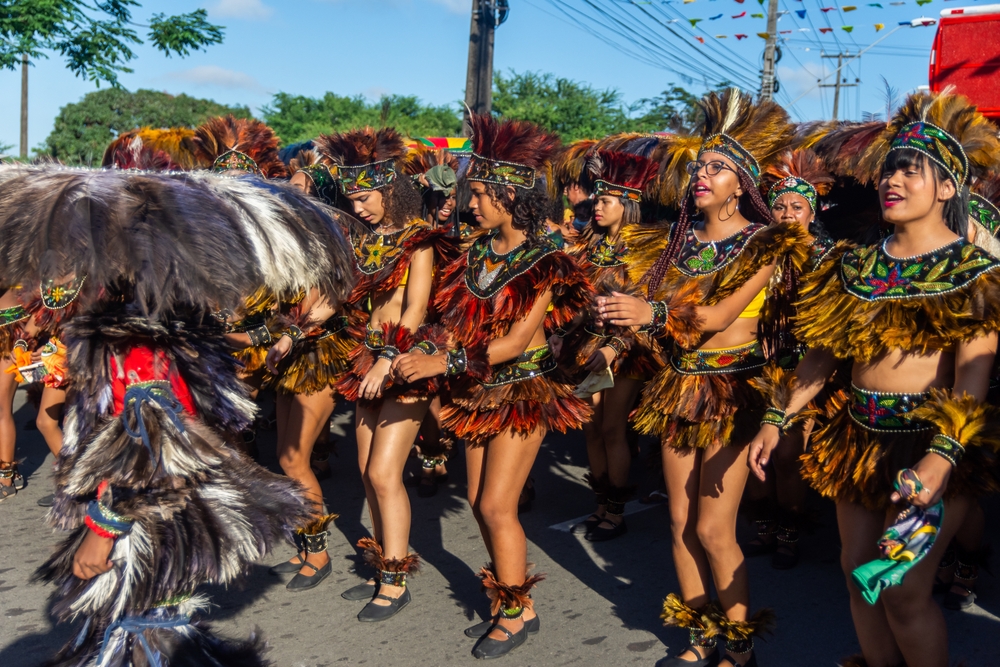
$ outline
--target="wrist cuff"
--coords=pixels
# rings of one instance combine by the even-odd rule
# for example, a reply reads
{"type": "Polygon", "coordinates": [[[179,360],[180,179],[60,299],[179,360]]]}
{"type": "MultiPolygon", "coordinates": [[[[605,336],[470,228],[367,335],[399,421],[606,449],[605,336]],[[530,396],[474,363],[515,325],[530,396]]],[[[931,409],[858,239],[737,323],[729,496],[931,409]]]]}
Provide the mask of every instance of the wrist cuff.
{"type": "Polygon", "coordinates": [[[959,441],[949,436],[942,434],[937,434],[932,439],[927,451],[929,453],[934,453],[946,459],[955,467],[960,463],[965,453],[965,448],[959,441]]]}

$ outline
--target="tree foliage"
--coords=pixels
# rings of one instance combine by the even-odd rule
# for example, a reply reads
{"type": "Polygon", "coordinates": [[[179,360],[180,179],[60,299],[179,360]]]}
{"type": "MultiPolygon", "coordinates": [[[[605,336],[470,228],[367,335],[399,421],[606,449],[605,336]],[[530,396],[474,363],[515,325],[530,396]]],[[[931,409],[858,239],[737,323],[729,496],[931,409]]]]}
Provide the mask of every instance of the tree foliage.
{"type": "MultiPolygon", "coordinates": [[[[132,9],[141,6],[136,0],[95,0],[91,3],[84,0],[4,0],[0,5],[0,68],[13,70],[20,66],[23,55],[27,55],[30,61],[47,56],[45,52],[56,52],[65,59],[68,67],[76,75],[98,83],[105,82],[117,87],[119,74],[133,72],[126,64],[136,56],[130,47],[144,43],[134,28],[140,26],[132,21],[132,9]]],[[[161,13],[152,15],[146,38],[158,49],[167,55],[176,54],[184,57],[192,51],[223,42],[223,28],[207,22],[207,11],[200,9],[190,13],[170,16],[161,13]]]]}
{"type": "Polygon", "coordinates": [[[447,106],[424,105],[416,96],[386,95],[377,102],[370,102],[361,96],[347,97],[328,92],[320,99],[281,93],[276,94],[270,104],[261,109],[263,119],[271,126],[285,145],[314,138],[320,134],[367,126],[393,126],[405,136],[457,136],[461,130],[461,121],[456,111],[447,106]]]}
{"type": "Polygon", "coordinates": [[[107,145],[121,132],[144,126],[159,127],[195,127],[210,117],[230,113],[240,117],[251,117],[248,107],[229,107],[212,101],[190,97],[182,94],[175,96],[151,90],[139,90],[133,93],[120,88],[111,88],[88,93],[80,102],[67,105],[61,109],[52,132],[47,138],[41,152],[68,164],[98,164],[107,145]]]}

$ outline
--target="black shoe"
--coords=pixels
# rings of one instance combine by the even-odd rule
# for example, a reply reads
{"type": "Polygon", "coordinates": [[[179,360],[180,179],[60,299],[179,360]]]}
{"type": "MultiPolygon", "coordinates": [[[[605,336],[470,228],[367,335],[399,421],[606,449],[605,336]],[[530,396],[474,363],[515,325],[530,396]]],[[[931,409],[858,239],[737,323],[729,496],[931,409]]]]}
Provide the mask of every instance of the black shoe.
{"type": "Polygon", "coordinates": [[[611,528],[604,528],[600,525],[596,526],[593,530],[586,534],[585,538],[589,541],[594,542],[599,542],[611,540],[627,533],[627,526],[623,518],[619,523],[611,528]]]}
{"type": "Polygon", "coordinates": [[[341,596],[343,599],[352,601],[371,600],[376,593],[378,587],[377,584],[371,584],[364,582],[350,588],[342,593],[341,596]]]}
{"type": "Polygon", "coordinates": [[[956,593],[950,588],[945,594],[943,602],[944,608],[955,611],[963,611],[968,609],[974,605],[977,596],[973,590],[966,586],[957,582],[952,584],[952,587],[958,587],[964,590],[966,594],[956,593]]]}
{"type": "MultiPolygon", "coordinates": [[[[468,628],[463,632],[467,637],[474,638],[480,638],[488,634],[496,623],[497,619],[489,619],[468,628]]],[[[529,634],[537,634],[540,630],[540,625],[539,616],[533,618],[524,622],[525,628],[529,634]]]]}
{"type": "Polygon", "coordinates": [[[357,617],[359,621],[366,622],[377,622],[386,620],[397,614],[401,610],[411,601],[411,597],[408,587],[398,598],[394,598],[381,594],[376,595],[359,613],[357,617]],[[390,604],[384,606],[375,604],[373,599],[382,599],[390,602],[390,604]]]}
{"type": "MultiPolygon", "coordinates": [[[[720,659],[717,649],[713,648],[710,654],[703,659],[695,660],[684,660],[678,656],[672,657],[665,657],[656,663],[655,667],[718,667],[720,659]]],[[[680,653],[682,655],[689,651],[697,653],[691,646],[680,653]]]]}
{"type": "Polygon", "coordinates": [[[756,658],[755,653],[752,653],[746,663],[737,663],[734,658],[724,655],[718,663],[719,667],[759,667],[756,658]]]}
{"type": "Polygon", "coordinates": [[[276,576],[279,575],[297,573],[302,567],[304,562],[301,557],[301,556],[297,555],[292,558],[294,559],[298,559],[298,563],[293,560],[285,561],[269,568],[269,573],[276,576]]]}
{"type": "Polygon", "coordinates": [[[304,575],[300,573],[296,574],[286,587],[289,591],[298,592],[311,589],[317,586],[332,573],[332,561],[328,561],[328,563],[321,568],[317,568],[306,560],[302,566],[310,568],[315,572],[311,575],[304,575]]]}
{"type": "Polygon", "coordinates": [[[526,642],[528,634],[526,622],[521,630],[516,633],[513,633],[505,627],[499,624],[495,627],[507,635],[507,640],[497,640],[493,639],[488,636],[483,636],[473,649],[472,653],[475,658],[480,659],[490,659],[501,658],[520,646],[526,642]]]}
{"type": "Polygon", "coordinates": [[[48,508],[53,506],[54,502],[54,494],[50,494],[38,499],[37,502],[37,506],[48,508]]]}

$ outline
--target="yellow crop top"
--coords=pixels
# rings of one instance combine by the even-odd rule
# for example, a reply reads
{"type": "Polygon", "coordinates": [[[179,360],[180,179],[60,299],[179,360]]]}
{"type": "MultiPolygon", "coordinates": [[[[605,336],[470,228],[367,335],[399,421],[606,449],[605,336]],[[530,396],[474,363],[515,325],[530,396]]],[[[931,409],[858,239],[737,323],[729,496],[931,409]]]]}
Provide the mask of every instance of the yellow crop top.
{"type": "Polygon", "coordinates": [[[741,318],[755,318],[759,317],[767,296],[767,291],[766,287],[759,292],[738,317],[741,318]]]}
{"type": "Polygon", "coordinates": [[[408,266],[405,270],[404,275],[401,280],[399,284],[399,287],[404,287],[406,286],[408,282],[409,272],[409,268],[408,266]]]}

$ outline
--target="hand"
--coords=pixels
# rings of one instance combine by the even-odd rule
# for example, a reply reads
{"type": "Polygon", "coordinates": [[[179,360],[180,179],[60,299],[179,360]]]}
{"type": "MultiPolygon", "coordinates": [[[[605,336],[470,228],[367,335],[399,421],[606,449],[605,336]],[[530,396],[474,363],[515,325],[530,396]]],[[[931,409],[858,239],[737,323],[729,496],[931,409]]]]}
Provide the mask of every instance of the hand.
{"type": "Polygon", "coordinates": [[[923,487],[922,491],[915,497],[910,499],[902,498],[898,491],[894,491],[890,498],[893,503],[905,502],[922,509],[932,506],[940,500],[946,490],[952,467],[951,463],[939,455],[932,453],[927,453],[912,469],[917,475],[923,487]]]}
{"type": "Polygon", "coordinates": [[[771,452],[779,443],[781,433],[777,426],[770,424],[764,424],[749,446],[748,457],[748,466],[757,478],[764,482],[766,476],[764,468],[769,461],[771,452]]]}
{"type": "Polygon", "coordinates": [[[603,346],[591,354],[585,364],[585,370],[594,373],[598,373],[603,371],[609,367],[616,355],[613,349],[607,346],[603,346]]]}
{"type": "Polygon", "coordinates": [[[40,347],[31,352],[31,364],[39,363],[42,358],[42,347],[40,347]]]}
{"type": "Polygon", "coordinates": [[[392,364],[392,377],[404,383],[408,383],[445,374],[447,370],[447,359],[445,354],[439,353],[432,355],[417,352],[402,354],[396,357],[392,364]]]}
{"type": "Polygon", "coordinates": [[[369,400],[373,400],[380,397],[388,379],[388,374],[391,367],[391,362],[387,359],[379,358],[362,381],[359,391],[359,395],[363,398],[369,400]]]}
{"type": "Polygon", "coordinates": [[[281,361],[288,355],[292,348],[293,342],[289,336],[281,336],[268,352],[266,356],[265,362],[268,369],[272,374],[278,375],[277,368],[281,361]]]}
{"type": "Polygon", "coordinates": [[[554,333],[548,340],[549,347],[553,354],[554,358],[558,360],[561,356],[564,344],[564,339],[554,333]]]}
{"type": "Polygon", "coordinates": [[[88,529],[86,536],[74,555],[73,562],[73,574],[79,579],[88,580],[100,575],[112,569],[113,564],[109,557],[115,542],[114,539],[102,537],[88,529]]]}
{"type": "Polygon", "coordinates": [[[642,299],[622,294],[614,291],[612,297],[598,297],[599,314],[602,321],[618,326],[641,326],[648,325],[652,318],[652,309],[649,303],[642,299]]]}

